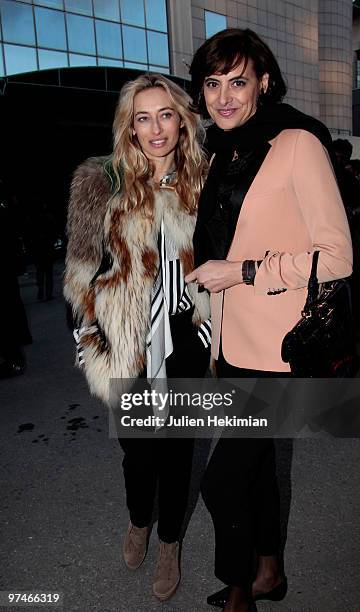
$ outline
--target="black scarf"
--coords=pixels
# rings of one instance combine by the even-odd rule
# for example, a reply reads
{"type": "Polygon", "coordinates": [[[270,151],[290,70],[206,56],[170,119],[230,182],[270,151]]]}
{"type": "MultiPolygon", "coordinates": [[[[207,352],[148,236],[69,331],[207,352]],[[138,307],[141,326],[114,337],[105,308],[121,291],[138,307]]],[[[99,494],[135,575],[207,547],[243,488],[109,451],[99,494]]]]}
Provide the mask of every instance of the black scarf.
{"type": "Polygon", "coordinates": [[[288,104],[281,103],[258,107],[257,111],[245,124],[228,131],[222,130],[215,124],[208,128],[207,133],[207,137],[205,145],[210,153],[227,154],[235,148],[239,151],[245,152],[253,150],[274,138],[284,129],[302,129],[310,132],[315,135],[328,150],[331,154],[332,142],[331,137],[329,132],[325,125],[318,120],[301,112],[288,104]]]}
{"type": "Polygon", "coordinates": [[[208,129],[205,146],[210,154],[216,153],[215,159],[210,169],[208,177],[199,201],[198,218],[194,236],[194,246],[195,266],[199,265],[210,259],[224,259],[230,246],[243,200],[265,157],[270,148],[269,141],[274,138],[284,129],[303,129],[315,135],[331,154],[331,137],[326,127],[319,121],[286,104],[275,104],[261,107],[245,124],[228,131],[222,130],[214,124],[208,129]]]}

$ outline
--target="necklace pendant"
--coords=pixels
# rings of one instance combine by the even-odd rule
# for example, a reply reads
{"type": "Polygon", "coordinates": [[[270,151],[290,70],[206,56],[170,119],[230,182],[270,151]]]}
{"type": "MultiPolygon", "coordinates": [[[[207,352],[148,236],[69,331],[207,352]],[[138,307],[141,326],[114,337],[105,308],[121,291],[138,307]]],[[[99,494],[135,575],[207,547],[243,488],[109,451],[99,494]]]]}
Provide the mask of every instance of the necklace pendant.
{"type": "Polygon", "coordinates": [[[239,157],[239,156],[236,149],[235,148],[233,155],[232,162],[237,160],[239,157]]]}
{"type": "Polygon", "coordinates": [[[159,184],[160,187],[170,187],[176,178],[176,168],[175,170],[171,170],[169,171],[160,179],[159,184]]]}

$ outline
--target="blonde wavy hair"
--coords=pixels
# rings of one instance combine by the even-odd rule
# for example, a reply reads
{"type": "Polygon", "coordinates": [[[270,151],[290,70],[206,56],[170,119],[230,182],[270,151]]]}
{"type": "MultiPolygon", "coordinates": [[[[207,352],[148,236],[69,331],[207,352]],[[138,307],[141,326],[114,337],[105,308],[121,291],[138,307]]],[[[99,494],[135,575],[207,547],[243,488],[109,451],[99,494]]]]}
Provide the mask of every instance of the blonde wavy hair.
{"type": "Polygon", "coordinates": [[[176,84],[160,74],[145,74],[132,81],[125,84],[121,91],[115,114],[113,126],[113,136],[114,146],[112,158],[112,165],[116,178],[115,193],[121,192],[122,203],[125,211],[142,209],[147,216],[152,216],[154,203],[154,196],[153,189],[149,181],[153,175],[154,169],[153,165],[143,152],[133,131],[134,123],[134,99],[137,94],[145,90],[158,87],[164,89],[171,101],[174,108],[178,113],[183,125],[180,129],[178,142],[175,152],[175,160],[177,176],[174,186],[179,198],[181,206],[191,214],[195,214],[198,199],[204,180],[207,168],[207,163],[198,140],[198,136],[202,129],[199,119],[190,109],[191,100],[189,96],[176,84]]]}

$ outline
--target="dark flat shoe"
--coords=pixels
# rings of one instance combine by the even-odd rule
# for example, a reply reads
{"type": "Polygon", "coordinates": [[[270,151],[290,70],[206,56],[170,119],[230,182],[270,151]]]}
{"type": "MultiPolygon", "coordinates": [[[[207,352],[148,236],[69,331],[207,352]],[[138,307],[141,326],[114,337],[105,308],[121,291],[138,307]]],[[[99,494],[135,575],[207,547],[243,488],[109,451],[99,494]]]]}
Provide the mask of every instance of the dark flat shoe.
{"type": "MultiPolygon", "coordinates": [[[[230,591],[230,587],[226,587],[216,593],[215,593],[207,598],[207,603],[212,606],[224,608],[230,591]]],[[[249,609],[249,612],[258,612],[258,610],[255,602],[251,602],[249,609]]]]}
{"type": "MultiPolygon", "coordinates": [[[[228,586],[217,592],[207,598],[207,603],[210,605],[221,608],[224,608],[228,598],[230,591],[230,587],[228,586]]],[[[258,610],[255,602],[251,602],[249,609],[249,612],[257,612],[258,610]]]]}
{"type": "Polygon", "coordinates": [[[23,374],[25,370],[25,362],[5,361],[0,364],[0,379],[11,378],[23,374]]]}
{"type": "Polygon", "coordinates": [[[277,586],[270,591],[266,593],[260,594],[254,597],[254,601],[265,600],[276,601],[280,601],[284,599],[287,593],[288,585],[286,575],[282,582],[277,586]]]}
{"type": "Polygon", "coordinates": [[[226,587],[218,591],[207,597],[207,604],[215,607],[224,608],[230,593],[230,588],[232,587],[227,586],[226,587]]]}
{"type": "MultiPolygon", "coordinates": [[[[266,593],[260,594],[254,597],[254,601],[264,600],[277,601],[281,601],[286,595],[288,586],[286,576],[280,584],[270,591],[266,593]]],[[[224,607],[229,596],[230,590],[231,587],[228,586],[211,595],[207,599],[207,603],[212,606],[222,608],[224,607]]]]}

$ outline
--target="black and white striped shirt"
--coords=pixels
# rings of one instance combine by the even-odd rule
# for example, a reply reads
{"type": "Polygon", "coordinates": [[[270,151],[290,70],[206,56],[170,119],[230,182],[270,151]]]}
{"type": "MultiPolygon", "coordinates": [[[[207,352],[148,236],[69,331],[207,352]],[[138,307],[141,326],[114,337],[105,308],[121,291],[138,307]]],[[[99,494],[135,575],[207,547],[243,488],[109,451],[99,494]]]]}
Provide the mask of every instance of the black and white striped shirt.
{"type": "MultiPolygon", "coordinates": [[[[160,266],[153,287],[151,309],[151,320],[149,332],[147,339],[147,375],[149,379],[166,376],[165,369],[165,360],[173,351],[170,327],[169,317],[189,310],[194,306],[186,285],[181,262],[171,241],[171,237],[166,233],[163,220],[162,220],[158,242],[160,261],[160,266]]],[[[206,320],[198,329],[198,336],[206,348],[211,345],[211,325],[210,320],[206,320]]]]}

